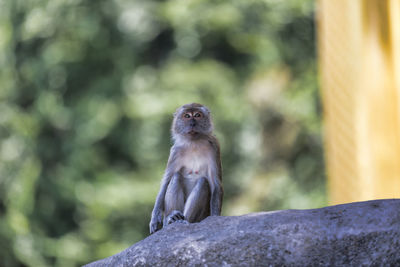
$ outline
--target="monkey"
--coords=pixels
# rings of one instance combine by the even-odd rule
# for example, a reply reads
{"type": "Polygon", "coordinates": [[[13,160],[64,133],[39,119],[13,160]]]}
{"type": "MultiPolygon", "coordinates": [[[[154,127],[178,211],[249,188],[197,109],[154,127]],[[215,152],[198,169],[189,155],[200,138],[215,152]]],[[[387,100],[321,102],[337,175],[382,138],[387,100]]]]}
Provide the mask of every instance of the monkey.
{"type": "Polygon", "coordinates": [[[175,222],[190,223],[199,222],[209,216],[220,216],[223,197],[222,174],[219,143],[217,139],[213,134],[213,124],[210,111],[206,106],[196,103],[191,103],[179,107],[174,114],[171,130],[173,142],[164,175],[161,181],[160,189],[154,205],[149,226],[151,234],[170,224],[175,222]]]}

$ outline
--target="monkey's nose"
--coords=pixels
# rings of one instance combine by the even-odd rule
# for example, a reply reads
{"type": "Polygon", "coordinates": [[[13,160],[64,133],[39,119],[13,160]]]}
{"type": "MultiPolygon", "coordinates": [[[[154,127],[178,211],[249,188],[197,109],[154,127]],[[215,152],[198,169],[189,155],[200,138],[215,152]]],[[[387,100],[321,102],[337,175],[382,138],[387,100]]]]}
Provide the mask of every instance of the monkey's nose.
{"type": "Polygon", "coordinates": [[[196,125],[196,122],[193,118],[190,122],[190,126],[193,127],[196,125]]]}

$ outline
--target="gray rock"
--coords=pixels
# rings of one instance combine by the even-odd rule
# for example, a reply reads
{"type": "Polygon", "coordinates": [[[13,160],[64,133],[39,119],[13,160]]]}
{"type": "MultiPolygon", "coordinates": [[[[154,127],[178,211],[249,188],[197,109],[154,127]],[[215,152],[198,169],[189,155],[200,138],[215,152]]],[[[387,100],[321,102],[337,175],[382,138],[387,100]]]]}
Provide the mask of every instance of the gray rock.
{"type": "Polygon", "coordinates": [[[175,223],[159,231],[118,254],[86,265],[88,267],[113,266],[372,266],[400,266],[400,198],[390,200],[379,200],[346,204],[310,210],[289,210],[254,213],[241,216],[224,217],[224,216],[209,217],[199,223],[189,224],[175,223]]]}

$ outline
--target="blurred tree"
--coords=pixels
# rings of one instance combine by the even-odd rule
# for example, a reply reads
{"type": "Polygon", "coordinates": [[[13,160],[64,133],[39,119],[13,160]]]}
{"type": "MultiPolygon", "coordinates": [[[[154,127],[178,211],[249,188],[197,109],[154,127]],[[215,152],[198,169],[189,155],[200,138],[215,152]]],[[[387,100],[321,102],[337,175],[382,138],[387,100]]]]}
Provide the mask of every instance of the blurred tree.
{"type": "Polygon", "coordinates": [[[239,0],[227,3],[206,0],[196,1],[101,0],[97,1],[69,0],[52,1],[46,0],[23,1],[19,0],[1,0],[0,5],[0,214],[0,262],[2,266],[75,266],[116,253],[147,236],[150,215],[171,144],[169,134],[171,115],[178,106],[190,102],[204,103],[213,111],[217,136],[221,139],[225,190],[224,216],[268,209],[319,207],[325,204],[324,173],[320,136],[320,121],[315,62],[313,4],[312,0],[268,1],[239,0]]]}

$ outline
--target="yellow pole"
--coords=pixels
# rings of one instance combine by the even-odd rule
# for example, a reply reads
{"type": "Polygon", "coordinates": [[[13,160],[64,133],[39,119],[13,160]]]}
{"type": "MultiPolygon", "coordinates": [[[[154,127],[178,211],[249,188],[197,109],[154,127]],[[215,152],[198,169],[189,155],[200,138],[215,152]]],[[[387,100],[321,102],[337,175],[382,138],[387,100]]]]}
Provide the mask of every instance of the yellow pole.
{"type": "Polygon", "coordinates": [[[343,203],[381,198],[400,198],[400,0],[319,0],[317,8],[319,59],[324,110],[324,125],[325,145],[328,175],[328,189],[331,204],[343,203]]]}

